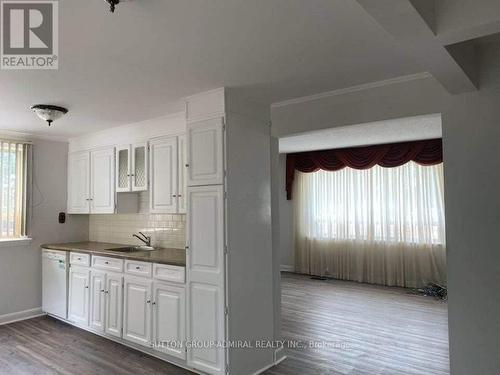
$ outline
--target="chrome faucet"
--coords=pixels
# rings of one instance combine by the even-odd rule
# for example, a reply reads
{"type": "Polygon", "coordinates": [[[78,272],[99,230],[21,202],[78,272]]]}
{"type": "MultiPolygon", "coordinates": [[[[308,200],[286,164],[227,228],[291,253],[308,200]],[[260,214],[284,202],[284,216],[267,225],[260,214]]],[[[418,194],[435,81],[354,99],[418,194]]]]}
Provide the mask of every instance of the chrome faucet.
{"type": "Polygon", "coordinates": [[[137,234],[133,234],[132,236],[137,238],[141,241],[147,246],[150,247],[151,245],[151,238],[150,236],[146,236],[144,233],[140,232],[137,232],[142,236],[138,236],[137,234]]]}

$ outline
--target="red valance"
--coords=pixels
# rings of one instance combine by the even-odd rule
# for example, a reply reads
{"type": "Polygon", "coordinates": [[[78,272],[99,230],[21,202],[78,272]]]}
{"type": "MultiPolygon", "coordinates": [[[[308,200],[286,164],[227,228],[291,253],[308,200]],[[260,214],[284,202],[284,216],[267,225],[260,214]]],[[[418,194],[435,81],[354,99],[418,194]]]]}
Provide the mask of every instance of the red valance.
{"type": "Polygon", "coordinates": [[[400,166],[410,161],[423,165],[433,165],[441,163],[443,159],[442,152],[442,139],[432,139],[428,140],[377,145],[371,146],[306,152],[287,154],[286,177],[286,183],[287,199],[290,200],[292,196],[292,187],[296,170],[307,173],[315,172],[320,169],[328,171],[336,171],[345,167],[349,167],[355,169],[368,169],[376,165],[388,168],[400,166]]]}

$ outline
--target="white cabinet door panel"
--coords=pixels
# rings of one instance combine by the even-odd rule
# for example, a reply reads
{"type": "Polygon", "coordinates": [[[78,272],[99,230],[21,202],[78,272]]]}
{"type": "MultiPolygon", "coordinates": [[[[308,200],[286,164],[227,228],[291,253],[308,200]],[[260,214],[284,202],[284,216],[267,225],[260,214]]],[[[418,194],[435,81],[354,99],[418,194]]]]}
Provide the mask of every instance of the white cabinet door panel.
{"type": "Polygon", "coordinates": [[[92,270],[91,272],[90,279],[91,290],[90,291],[90,327],[96,330],[104,331],[105,307],[105,285],[106,279],[105,274],[106,273],[92,270]]]}
{"type": "Polygon", "coordinates": [[[178,213],[183,213],[184,215],[187,211],[187,204],[186,206],[187,198],[187,147],[186,143],[187,139],[185,135],[178,136],[178,213]]]}
{"type": "Polygon", "coordinates": [[[90,209],[90,200],[89,202],[90,194],[90,161],[88,152],[80,152],[76,153],[72,153],[68,155],[68,213],[73,214],[81,213],[84,214],[88,214],[90,209]]]}
{"type": "Polygon", "coordinates": [[[89,268],[82,268],[71,266],[69,273],[69,296],[68,319],[76,323],[87,325],[89,324],[89,294],[90,272],[89,268]]]}
{"type": "Polygon", "coordinates": [[[177,213],[177,151],[177,137],[169,137],[150,141],[150,174],[151,178],[150,201],[150,212],[155,213],[177,213]]]}
{"type": "Polygon", "coordinates": [[[223,184],[224,171],[223,158],[223,154],[224,150],[223,145],[223,123],[221,118],[192,123],[188,123],[187,128],[187,136],[188,166],[187,182],[188,186],[195,186],[217,184],[223,184]]]}
{"type": "Polygon", "coordinates": [[[155,348],[168,354],[182,359],[186,359],[185,344],[185,288],[169,285],[168,284],[155,282],[153,293],[153,339],[155,343],[155,348]]]}
{"type": "MultiPolygon", "coordinates": [[[[188,340],[196,340],[223,342],[225,321],[224,308],[224,271],[225,267],[224,258],[224,206],[223,187],[218,185],[188,188],[188,211],[187,220],[188,242],[187,260],[188,307],[187,334],[188,340]]],[[[188,348],[188,364],[194,368],[210,374],[222,374],[225,370],[225,351],[221,346],[212,348],[188,348]]]]}
{"type": "Polygon", "coordinates": [[[95,151],[91,151],[90,155],[91,165],[91,213],[114,213],[115,207],[114,171],[115,170],[114,157],[114,149],[112,148],[95,151]]]}
{"type": "MultiPolygon", "coordinates": [[[[224,326],[225,318],[223,306],[224,300],[222,290],[219,286],[195,282],[189,284],[189,293],[190,297],[188,318],[189,336],[190,340],[205,342],[209,342],[224,343],[224,326]]],[[[210,374],[223,374],[225,370],[225,353],[223,347],[215,348],[192,347],[188,349],[188,364],[194,368],[210,374]]]]}
{"type": "Polygon", "coordinates": [[[148,189],[148,146],[146,141],[142,143],[136,143],[131,146],[132,154],[132,166],[130,175],[132,183],[132,191],[144,191],[148,189]]]}
{"type": "Polygon", "coordinates": [[[122,337],[122,331],[123,289],[123,277],[121,274],[107,273],[105,293],[106,299],[105,326],[105,333],[118,337],[122,337]]]}
{"type": "Polygon", "coordinates": [[[151,340],[151,310],[152,284],[151,280],[129,276],[124,277],[124,300],[123,323],[123,338],[132,342],[147,346],[150,346],[151,340]]]}
{"type": "Polygon", "coordinates": [[[116,174],[116,192],[127,192],[131,190],[131,180],[130,176],[131,172],[131,154],[130,145],[122,145],[116,147],[116,158],[115,156],[116,164],[115,168],[116,174]]]}

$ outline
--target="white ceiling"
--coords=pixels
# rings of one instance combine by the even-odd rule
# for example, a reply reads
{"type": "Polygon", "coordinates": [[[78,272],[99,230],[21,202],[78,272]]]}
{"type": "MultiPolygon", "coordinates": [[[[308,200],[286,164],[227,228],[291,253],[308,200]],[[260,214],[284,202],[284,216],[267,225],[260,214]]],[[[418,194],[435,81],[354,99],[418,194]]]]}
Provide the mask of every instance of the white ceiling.
{"type": "Polygon", "coordinates": [[[442,137],[441,114],[434,114],[432,115],[420,116],[382,121],[326,129],[284,137],[279,139],[279,153],[285,153],[330,149],[399,142],[438,138],[442,137]]]}
{"type": "Polygon", "coordinates": [[[393,40],[355,1],[337,0],[131,0],[118,5],[115,14],[110,14],[103,0],[65,0],[59,2],[60,23],[59,71],[0,71],[0,128],[44,135],[68,137],[156,117],[182,109],[179,98],[221,86],[246,88],[251,99],[268,103],[423,71],[413,60],[402,53],[393,40]],[[67,106],[70,113],[49,128],[28,109],[35,102],[67,106]]]}

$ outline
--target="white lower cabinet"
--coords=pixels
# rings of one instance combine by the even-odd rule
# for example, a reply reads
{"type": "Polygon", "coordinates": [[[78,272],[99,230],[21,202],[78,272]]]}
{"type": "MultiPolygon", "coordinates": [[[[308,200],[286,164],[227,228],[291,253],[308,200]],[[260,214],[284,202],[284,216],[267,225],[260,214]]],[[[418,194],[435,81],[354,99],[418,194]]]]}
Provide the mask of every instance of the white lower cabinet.
{"type": "Polygon", "coordinates": [[[105,272],[92,270],[90,278],[91,282],[90,299],[90,327],[101,332],[104,331],[105,323],[105,288],[106,276],[105,272]]]}
{"type": "Polygon", "coordinates": [[[90,278],[91,282],[90,301],[90,327],[95,330],[103,332],[117,337],[121,337],[122,319],[122,297],[123,293],[122,289],[123,277],[121,274],[109,273],[92,269],[90,278]]]}
{"type": "Polygon", "coordinates": [[[184,283],[184,268],[182,267],[125,260],[125,273],[110,271],[106,268],[121,259],[99,256],[89,256],[85,263],[81,253],[72,253],[69,258],[74,259],[69,272],[69,295],[68,320],[80,326],[88,326],[91,330],[106,336],[111,336],[149,347],[168,355],[185,360],[186,356],[186,291],[184,283]],[[78,264],[92,264],[91,268],[78,264]],[[158,278],[151,272],[155,268],[158,278]]]}
{"type": "Polygon", "coordinates": [[[155,345],[155,349],[182,359],[186,359],[185,342],[185,288],[155,281],[153,285],[153,340],[155,345]]]}
{"type": "Polygon", "coordinates": [[[105,333],[118,337],[122,337],[122,327],[123,295],[123,274],[107,273],[106,278],[105,298],[106,302],[105,317],[105,333]]]}
{"type": "Polygon", "coordinates": [[[87,268],[71,266],[69,273],[69,297],[68,316],[68,320],[72,321],[79,324],[88,325],[89,323],[89,298],[90,270],[87,268]]]}
{"type": "Polygon", "coordinates": [[[124,279],[124,298],[123,321],[123,338],[129,341],[146,346],[151,346],[151,313],[152,291],[152,280],[127,275],[124,279]]]}

